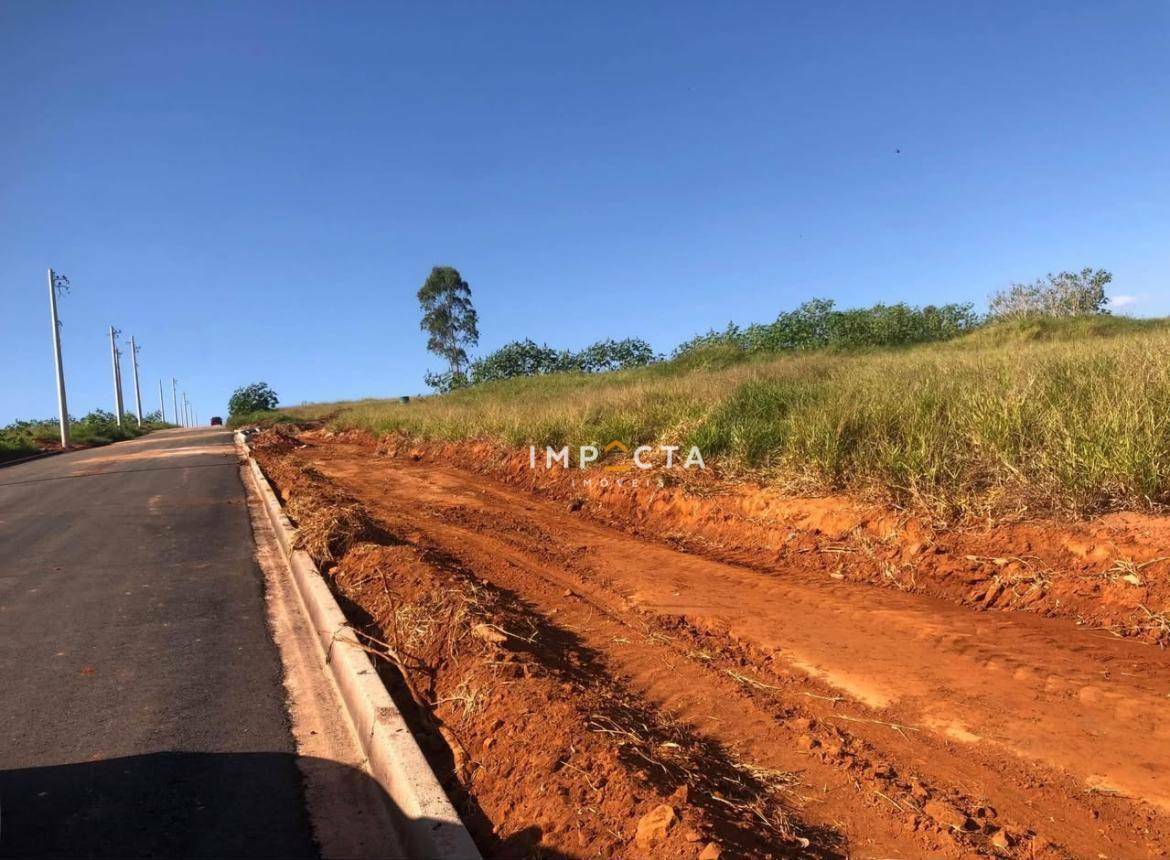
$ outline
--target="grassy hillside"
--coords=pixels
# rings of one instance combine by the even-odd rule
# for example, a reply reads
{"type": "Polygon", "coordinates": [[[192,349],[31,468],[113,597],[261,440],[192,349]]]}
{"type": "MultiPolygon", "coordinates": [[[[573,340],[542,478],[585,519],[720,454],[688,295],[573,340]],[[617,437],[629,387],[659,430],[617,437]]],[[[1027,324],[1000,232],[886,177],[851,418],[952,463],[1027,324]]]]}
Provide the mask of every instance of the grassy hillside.
{"type": "MultiPolygon", "coordinates": [[[[171,426],[147,415],[142,427],[138,426],[132,414],[127,413],[122,426],[118,425],[112,413],[96,410],[79,419],[71,419],[70,424],[71,445],[78,447],[94,447],[137,437],[154,430],[171,426]]],[[[59,425],[56,419],[16,421],[0,429],[0,461],[14,459],[59,447],[59,425]]]]}
{"type": "Polygon", "coordinates": [[[1111,508],[1141,508],[1170,502],[1170,321],[1096,317],[1021,321],[988,326],[953,341],[901,349],[846,353],[823,351],[751,357],[730,347],[715,347],[650,367],[605,374],[561,374],[505,380],[405,404],[376,400],[302,407],[294,412],[308,418],[333,413],[332,426],[406,433],[429,439],[496,438],[515,445],[573,445],[604,442],[699,445],[708,461],[732,472],[746,472],[802,490],[877,493],[901,503],[924,505],[945,514],[1033,509],[1082,513],[1111,508]]]}

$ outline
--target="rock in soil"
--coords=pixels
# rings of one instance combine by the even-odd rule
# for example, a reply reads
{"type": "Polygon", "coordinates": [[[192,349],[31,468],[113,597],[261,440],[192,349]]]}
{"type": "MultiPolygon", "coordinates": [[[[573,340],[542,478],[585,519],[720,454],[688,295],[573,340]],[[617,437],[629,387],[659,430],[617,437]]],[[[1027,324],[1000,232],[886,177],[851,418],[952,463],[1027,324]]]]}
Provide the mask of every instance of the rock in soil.
{"type": "Polygon", "coordinates": [[[969,819],[965,814],[953,806],[942,801],[934,800],[924,804],[923,811],[940,825],[946,828],[964,830],[969,826],[969,819]]]}
{"type": "Polygon", "coordinates": [[[990,842],[992,846],[1005,852],[1013,846],[1013,840],[1009,834],[1003,829],[998,829],[990,838],[990,842]]]}
{"type": "Polygon", "coordinates": [[[674,808],[666,803],[656,807],[639,820],[635,840],[636,845],[641,848],[647,849],[664,840],[668,831],[678,820],[674,808]]]}

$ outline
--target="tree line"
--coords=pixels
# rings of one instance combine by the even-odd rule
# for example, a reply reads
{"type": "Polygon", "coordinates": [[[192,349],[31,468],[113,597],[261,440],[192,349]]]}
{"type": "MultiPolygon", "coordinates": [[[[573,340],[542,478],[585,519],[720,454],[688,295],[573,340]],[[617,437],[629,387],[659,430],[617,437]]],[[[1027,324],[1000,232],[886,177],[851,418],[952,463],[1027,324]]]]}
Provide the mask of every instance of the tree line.
{"type": "MultiPolygon", "coordinates": [[[[1027,284],[1012,284],[990,296],[988,314],[977,313],[972,303],[917,306],[879,303],[867,308],[838,309],[831,299],[811,299],[792,311],[781,312],[774,321],[741,327],[731,322],[724,330],[710,330],[681,343],[671,354],[675,358],[713,347],[732,348],[745,353],[776,352],[824,348],[850,349],[914,344],[952,339],[993,321],[1034,316],[1067,316],[1108,313],[1105,290],[1113,275],[1102,269],[1085,268],[1078,272],[1059,272],[1027,284]]],[[[426,373],[425,384],[441,392],[495,380],[563,372],[595,373],[643,366],[663,359],[641,338],[603,339],[580,351],[557,349],[528,338],[511,342],[482,357],[471,360],[467,350],[479,345],[478,316],[472,302],[471,288],[454,267],[436,265],[417,294],[422,314],[420,326],[428,335],[427,349],[447,362],[446,370],[426,373]]]]}

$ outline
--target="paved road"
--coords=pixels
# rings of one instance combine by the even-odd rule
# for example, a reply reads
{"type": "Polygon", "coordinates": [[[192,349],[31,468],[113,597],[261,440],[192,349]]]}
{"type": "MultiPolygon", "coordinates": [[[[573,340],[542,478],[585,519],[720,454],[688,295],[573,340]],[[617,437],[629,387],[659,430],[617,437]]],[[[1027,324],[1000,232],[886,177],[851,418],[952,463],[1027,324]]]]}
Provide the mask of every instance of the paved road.
{"type": "Polygon", "coordinates": [[[52,457],[0,470],[0,856],[316,856],[284,701],[279,656],[266,628],[262,576],[255,562],[246,504],[228,432],[203,429],[160,432],[133,442],[52,457]]]}

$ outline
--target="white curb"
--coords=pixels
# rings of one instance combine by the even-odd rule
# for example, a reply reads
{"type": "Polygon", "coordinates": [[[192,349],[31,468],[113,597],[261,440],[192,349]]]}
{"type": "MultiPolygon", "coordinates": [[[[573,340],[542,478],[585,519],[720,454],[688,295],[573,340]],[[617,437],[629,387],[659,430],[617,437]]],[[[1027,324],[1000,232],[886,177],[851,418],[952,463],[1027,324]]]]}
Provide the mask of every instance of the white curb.
{"type": "Polygon", "coordinates": [[[371,775],[379,782],[404,818],[403,840],[414,858],[421,860],[482,860],[470,835],[438,781],[401,714],[353,632],[315,563],[304,551],[294,548],[292,527],[265,476],[254,459],[243,433],[236,431],[234,440],[249,463],[249,470],[273,528],[316,637],[325,665],[333,677],[367,759],[371,775]]]}

